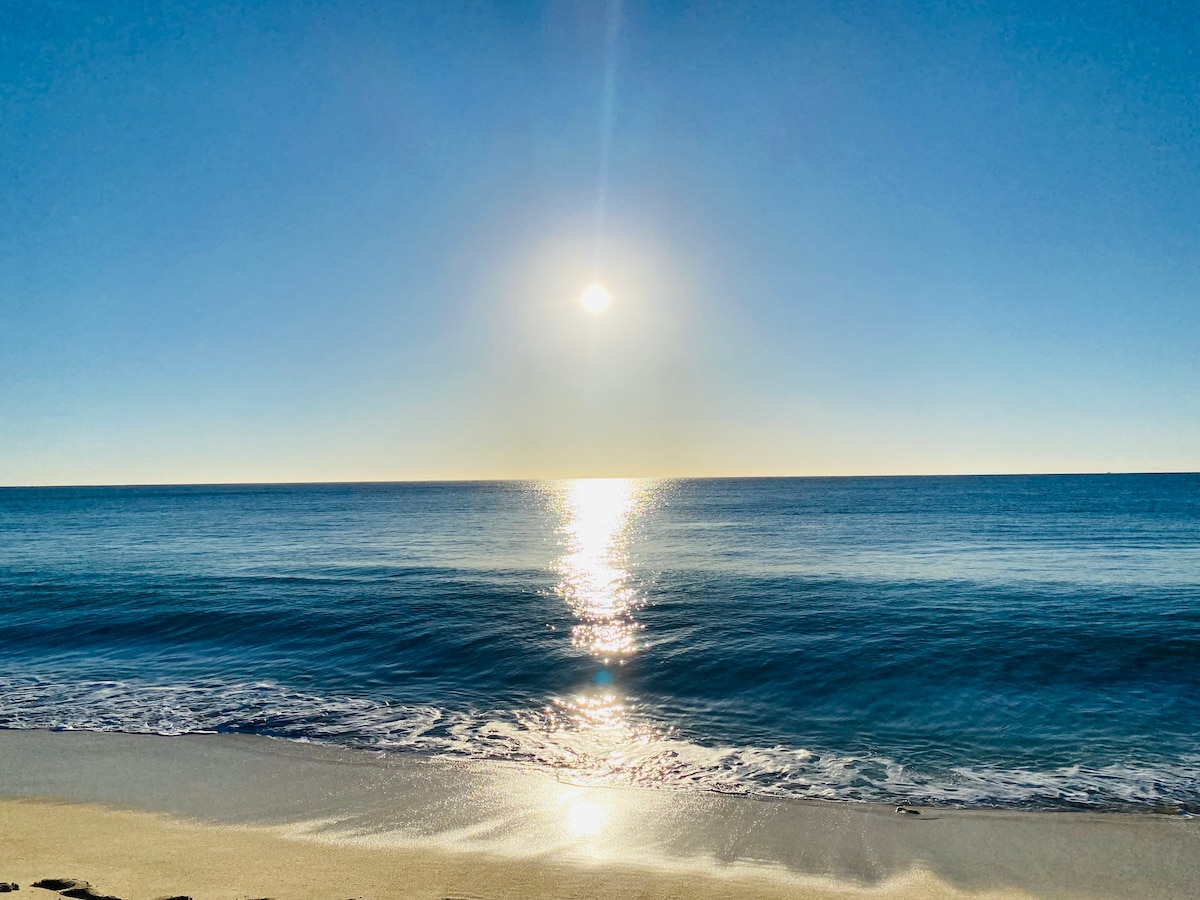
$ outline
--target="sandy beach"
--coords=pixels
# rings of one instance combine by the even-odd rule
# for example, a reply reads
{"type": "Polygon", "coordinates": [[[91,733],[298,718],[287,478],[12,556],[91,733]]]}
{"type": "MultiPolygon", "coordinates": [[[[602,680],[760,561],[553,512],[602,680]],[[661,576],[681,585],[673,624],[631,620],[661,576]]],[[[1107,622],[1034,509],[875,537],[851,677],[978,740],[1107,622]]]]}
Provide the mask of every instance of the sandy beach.
{"type": "Polygon", "coordinates": [[[27,889],[32,882],[49,877],[77,877],[89,881],[96,893],[134,900],[185,895],[197,900],[270,897],[321,900],[332,898],[540,898],[663,897],[716,898],[853,897],[905,898],[928,897],[1025,897],[1025,892],[1010,890],[975,893],[956,890],[930,873],[917,870],[876,885],[865,886],[741,867],[657,871],[612,863],[592,864],[547,858],[524,859],[426,848],[376,847],[299,840],[285,829],[197,825],[159,816],[87,806],[7,801],[0,805],[0,828],[3,832],[4,878],[20,883],[23,896],[53,896],[55,892],[27,889]]]}
{"type": "Polygon", "coordinates": [[[777,801],[568,782],[510,767],[348,751],[251,737],[207,735],[176,737],[10,731],[0,736],[0,882],[19,883],[23,896],[57,896],[29,886],[46,877],[89,881],[93,893],[131,900],[184,896],[195,898],[316,898],[814,897],[1185,897],[1200,877],[1200,821],[1183,816],[926,810],[915,816],[871,804],[777,801]]]}

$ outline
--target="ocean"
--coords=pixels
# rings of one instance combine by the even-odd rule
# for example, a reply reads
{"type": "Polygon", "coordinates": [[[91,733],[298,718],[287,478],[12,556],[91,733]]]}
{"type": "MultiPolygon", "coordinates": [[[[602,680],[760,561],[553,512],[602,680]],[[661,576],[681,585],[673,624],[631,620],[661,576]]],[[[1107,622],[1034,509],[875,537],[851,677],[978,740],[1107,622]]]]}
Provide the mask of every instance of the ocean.
{"type": "Polygon", "coordinates": [[[1200,812],[1200,474],[1161,475],[650,480],[0,489],[0,728],[164,733],[243,733],[401,754],[501,760],[571,781],[643,785],[671,790],[972,807],[1200,812]]]}

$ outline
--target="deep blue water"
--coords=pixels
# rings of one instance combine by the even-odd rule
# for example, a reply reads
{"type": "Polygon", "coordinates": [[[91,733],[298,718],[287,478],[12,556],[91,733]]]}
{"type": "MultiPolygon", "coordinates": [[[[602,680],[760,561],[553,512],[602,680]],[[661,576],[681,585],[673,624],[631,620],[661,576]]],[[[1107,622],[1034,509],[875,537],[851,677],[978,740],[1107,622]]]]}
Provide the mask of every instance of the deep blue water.
{"type": "Polygon", "coordinates": [[[245,732],[395,750],[507,759],[577,778],[830,798],[1069,808],[1200,809],[1200,475],[789,479],[191,487],[0,489],[0,727],[245,732]]]}

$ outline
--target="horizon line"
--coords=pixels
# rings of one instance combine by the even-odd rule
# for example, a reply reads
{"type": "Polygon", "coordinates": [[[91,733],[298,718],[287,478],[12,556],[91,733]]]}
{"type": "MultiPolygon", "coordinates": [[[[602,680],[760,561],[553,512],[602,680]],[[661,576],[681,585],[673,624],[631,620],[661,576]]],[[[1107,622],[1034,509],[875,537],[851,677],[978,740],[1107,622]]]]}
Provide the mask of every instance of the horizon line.
{"type": "Polygon", "coordinates": [[[320,480],[244,481],[49,483],[43,484],[2,484],[0,490],[73,488],[236,487],[358,485],[384,485],[481,484],[600,480],[689,481],[843,479],[928,478],[984,478],[1183,475],[1200,475],[1200,470],[1111,471],[1083,471],[928,473],[911,473],[728,475],[642,475],[487,477],[320,480]]]}

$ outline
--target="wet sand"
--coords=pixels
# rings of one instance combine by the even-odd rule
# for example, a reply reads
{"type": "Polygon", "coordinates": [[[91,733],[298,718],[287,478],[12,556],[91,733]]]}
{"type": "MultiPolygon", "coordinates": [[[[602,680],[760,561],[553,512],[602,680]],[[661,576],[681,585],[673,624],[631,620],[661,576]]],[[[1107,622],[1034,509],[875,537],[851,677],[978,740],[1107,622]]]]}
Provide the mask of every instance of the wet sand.
{"type": "MultiPolygon", "coordinates": [[[[963,896],[929,874],[916,872],[864,890],[829,879],[791,877],[746,869],[657,871],[611,863],[589,865],[545,858],[528,860],[445,850],[307,843],[277,829],[201,826],[141,813],[119,812],[92,807],[4,801],[0,805],[0,828],[3,834],[3,877],[21,883],[20,897],[57,896],[52,892],[28,888],[35,879],[66,876],[86,878],[98,893],[133,900],[187,895],[197,900],[270,897],[321,900],[333,898],[557,898],[661,897],[694,898],[876,897],[891,898],[963,896]]],[[[991,893],[992,897],[1026,896],[1018,892],[991,893]]]]}
{"type": "Polygon", "coordinates": [[[96,892],[131,900],[176,896],[204,898],[312,898],[757,897],[1186,897],[1200,881],[1200,820],[1182,816],[922,810],[920,815],[898,814],[894,808],[864,804],[758,800],[688,792],[573,783],[507,766],[359,752],[240,736],[197,735],[178,737],[0,731],[0,882],[19,882],[24,898],[59,894],[28,887],[43,877],[89,880],[96,892]]]}

